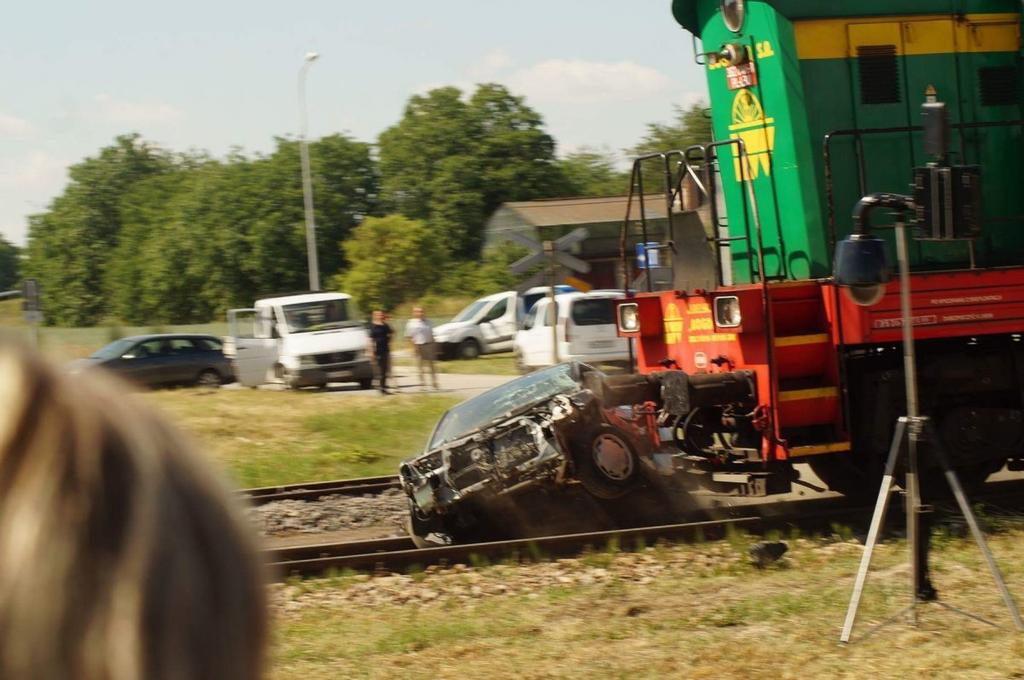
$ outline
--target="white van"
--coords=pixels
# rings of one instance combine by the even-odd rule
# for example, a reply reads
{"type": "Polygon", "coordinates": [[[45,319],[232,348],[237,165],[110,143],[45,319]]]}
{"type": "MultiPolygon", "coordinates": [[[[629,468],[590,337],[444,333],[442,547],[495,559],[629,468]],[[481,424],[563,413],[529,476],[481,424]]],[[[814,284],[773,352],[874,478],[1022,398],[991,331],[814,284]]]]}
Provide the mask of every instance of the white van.
{"type": "Polygon", "coordinates": [[[371,360],[367,353],[369,338],[364,322],[349,295],[331,292],[284,296],[257,300],[254,308],[236,309],[228,311],[229,335],[225,340],[224,354],[232,359],[237,380],[243,385],[255,386],[269,382],[282,382],[290,388],[313,386],[324,387],[329,382],[356,382],[364,389],[371,387],[373,375],[371,360]]]}
{"type": "Polygon", "coordinates": [[[447,358],[453,357],[471,359],[483,354],[510,350],[523,313],[522,300],[516,291],[505,291],[483,297],[471,303],[448,322],[434,328],[434,335],[441,356],[447,358]]]}
{"type": "MultiPolygon", "coordinates": [[[[615,319],[614,301],[625,296],[614,290],[588,293],[565,293],[556,295],[557,316],[558,362],[573,360],[591,363],[626,363],[629,359],[629,339],[618,336],[615,319]]],[[[552,350],[553,340],[551,305],[551,298],[541,298],[526,316],[522,329],[516,335],[513,346],[517,365],[523,371],[555,364],[552,350]]]]}

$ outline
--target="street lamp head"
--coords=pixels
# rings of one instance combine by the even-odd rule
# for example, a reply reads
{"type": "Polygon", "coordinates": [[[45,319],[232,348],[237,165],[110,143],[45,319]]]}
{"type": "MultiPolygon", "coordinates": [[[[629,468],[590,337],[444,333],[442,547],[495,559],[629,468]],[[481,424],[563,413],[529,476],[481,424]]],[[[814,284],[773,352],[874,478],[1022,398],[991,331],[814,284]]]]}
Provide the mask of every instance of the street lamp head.
{"type": "Polygon", "coordinates": [[[316,60],[320,55],[314,51],[310,51],[305,54],[304,60],[307,62],[312,62],[316,60]]]}
{"type": "Polygon", "coordinates": [[[885,254],[884,241],[870,234],[855,233],[836,245],[833,270],[835,283],[844,288],[849,298],[858,305],[867,306],[875,304],[881,300],[885,291],[885,284],[892,278],[885,254]]]}

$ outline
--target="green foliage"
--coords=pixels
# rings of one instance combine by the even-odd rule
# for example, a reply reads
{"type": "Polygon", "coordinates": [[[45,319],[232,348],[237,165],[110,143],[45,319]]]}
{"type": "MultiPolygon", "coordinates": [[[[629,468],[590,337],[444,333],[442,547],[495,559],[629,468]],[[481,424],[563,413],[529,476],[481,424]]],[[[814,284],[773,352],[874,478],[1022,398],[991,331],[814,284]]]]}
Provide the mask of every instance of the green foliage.
{"type": "MultiPolygon", "coordinates": [[[[247,305],[260,294],[308,288],[307,261],[298,142],[278,138],[273,154],[249,158],[237,151],[221,162],[200,154],[173,156],[150,147],[133,136],[118,138],[117,144],[72,169],[72,183],[47,212],[32,219],[28,270],[41,279],[48,321],[63,325],[87,325],[110,315],[130,323],[195,323],[219,316],[227,307],[247,305]]],[[[368,145],[341,135],[332,135],[310,144],[320,269],[325,280],[345,266],[339,244],[364,217],[376,211],[378,175],[368,145]]]]}
{"type": "Polygon", "coordinates": [[[105,274],[111,255],[118,244],[123,221],[122,198],[138,183],[146,178],[166,172],[172,167],[171,159],[163,152],[142,141],[137,134],[117,137],[114,144],[101,150],[98,155],[76,164],[69,169],[70,182],[63,194],[54,200],[47,212],[30,217],[28,255],[25,274],[40,279],[43,309],[48,323],[63,325],[90,325],[99,321],[106,313],[105,274]]]}
{"type": "Polygon", "coordinates": [[[528,253],[524,247],[510,243],[502,243],[484,250],[479,259],[451,263],[444,269],[444,276],[437,279],[430,288],[431,293],[444,296],[470,296],[475,297],[499,291],[514,288],[522,276],[510,272],[509,266],[528,253]]]}
{"type": "Polygon", "coordinates": [[[669,123],[649,123],[644,138],[634,147],[627,151],[629,155],[635,156],[671,150],[683,150],[692,145],[700,143],[706,143],[712,140],[711,120],[705,103],[698,103],[686,108],[675,106],[675,119],[669,123]]]}
{"type": "Polygon", "coordinates": [[[616,170],[613,159],[609,153],[585,148],[561,158],[557,163],[559,169],[564,178],[565,186],[564,194],[574,196],[619,196],[627,193],[629,186],[629,170],[616,170]]]}
{"type": "MultiPolygon", "coordinates": [[[[220,317],[226,308],[249,305],[259,295],[307,289],[307,257],[298,142],[280,137],[269,155],[248,156],[237,150],[218,160],[203,153],[171,154],[130,133],[69,169],[69,186],[43,213],[30,217],[28,247],[22,252],[0,239],[0,289],[13,287],[22,275],[40,279],[46,322],[65,327],[117,321],[137,325],[197,323],[220,317]]],[[[481,84],[469,96],[451,86],[411,97],[400,121],[380,134],[377,160],[368,144],[335,133],[310,144],[318,254],[322,279],[348,288],[369,305],[389,308],[424,295],[473,296],[513,287],[520,280],[507,269],[524,251],[508,245],[483,250],[485,221],[501,203],[563,195],[618,195],[628,190],[628,177],[606,151],[584,149],[560,159],[539,115],[500,84],[481,84]],[[394,214],[381,222],[370,220],[386,211],[394,214]]],[[[682,147],[711,138],[710,122],[699,105],[677,111],[673,122],[652,124],[633,152],[682,147]]]]}
{"type": "Polygon", "coordinates": [[[0,237],[0,291],[11,289],[17,286],[20,279],[20,250],[2,237],[0,237]]]}
{"type": "Polygon", "coordinates": [[[500,84],[480,84],[467,102],[458,88],[444,87],[411,98],[400,121],[382,133],[379,140],[382,202],[387,209],[415,219],[426,220],[453,258],[464,260],[476,259],[482,249],[485,221],[502,202],[557,196],[564,185],[555,160],[555,142],[543,129],[543,121],[539,115],[500,84]]]}
{"type": "Polygon", "coordinates": [[[344,244],[345,254],[351,265],[347,272],[337,280],[341,288],[353,295],[364,309],[377,308],[391,310],[413,293],[426,290],[436,281],[444,270],[446,254],[444,246],[432,233],[424,222],[397,215],[390,215],[380,218],[367,218],[344,244]]]}

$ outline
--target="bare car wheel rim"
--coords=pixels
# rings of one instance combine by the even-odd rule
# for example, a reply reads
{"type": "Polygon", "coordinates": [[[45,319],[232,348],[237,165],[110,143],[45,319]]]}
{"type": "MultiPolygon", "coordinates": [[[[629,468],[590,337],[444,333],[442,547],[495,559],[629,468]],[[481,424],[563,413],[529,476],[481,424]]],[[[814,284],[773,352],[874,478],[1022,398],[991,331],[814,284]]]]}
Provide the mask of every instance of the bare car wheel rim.
{"type": "Polygon", "coordinates": [[[627,481],[633,473],[633,457],[629,448],[621,438],[613,434],[603,433],[594,439],[592,446],[593,460],[598,469],[609,479],[616,481],[627,481]]]}
{"type": "Polygon", "coordinates": [[[200,386],[209,387],[219,386],[220,382],[219,376],[215,373],[211,371],[205,371],[200,374],[198,382],[200,386]]]}

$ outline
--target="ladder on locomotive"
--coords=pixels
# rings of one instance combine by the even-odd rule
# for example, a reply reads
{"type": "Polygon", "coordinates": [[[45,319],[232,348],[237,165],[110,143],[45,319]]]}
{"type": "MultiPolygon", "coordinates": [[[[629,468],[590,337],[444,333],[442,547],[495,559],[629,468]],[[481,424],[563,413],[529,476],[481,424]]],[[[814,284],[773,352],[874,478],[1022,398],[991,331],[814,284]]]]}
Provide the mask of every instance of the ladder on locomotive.
{"type": "Polygon", "coordinates": [[[730,236],[728,220],[720,212],[718,202],[719,150],[724,147],[736,147],[732,153],[746,154],[740,140],[726,140],[704,145],[694,145],[684,150],[650,154],[636,158],[632,166],[630,191],[621,236],[625,289],[638,282],[646,284],[647,292],[654,292],[649,267],[634,279],[629,272],[629,230],[634,202],[638,194],[639,220],[633,235],[643,243],[649,243],[643,171],[645,162],[660,161],[667,219],[667,241],[654,247],[667,254],[673,281],[675,277],[673,257],[677,252],[674,240],[673,208],[682,202],[684,180],[688,178],[708,206],[710,233],[705,234],[716,265],[716,288],[732,284],[731,246],[739,241],[750,244],[754,256],[747,258],[749,280],[759,284],[762,292],[762,312],[766,321],[765,338],[769,377],[772,388],[771,402],[775,407],[774,437],[785,444],[791,457],[848,451],[851,445],[846,436],[840,396],[840,374],[820,284],[817,280],[783,281],[764,275],[764,247],[756,200],[750,178],[744,177],[742,228],[740,235],[730,236]]]}

